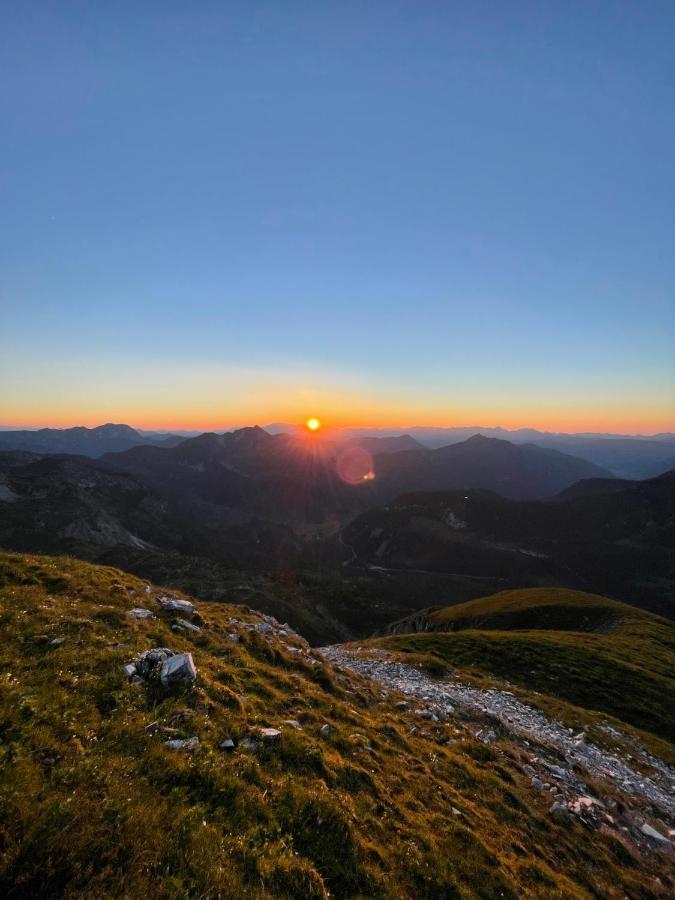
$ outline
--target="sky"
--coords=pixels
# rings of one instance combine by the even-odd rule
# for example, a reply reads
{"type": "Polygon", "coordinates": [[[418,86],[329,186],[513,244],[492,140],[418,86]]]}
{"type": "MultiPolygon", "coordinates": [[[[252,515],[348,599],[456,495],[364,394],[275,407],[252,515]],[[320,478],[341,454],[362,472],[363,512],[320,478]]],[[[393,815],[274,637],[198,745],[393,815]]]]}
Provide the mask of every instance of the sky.
{"type": "Polygon", "coordinates": [[[319,416],[334,425],[489,425],[645,433],[675,430],[675,10],[673,2],[424,2],[325,0],[270,2],[92,2],[9,0],[0,4],[0,425],[93,425],[112,420],[146,428],[206,429],[319,416]]]}

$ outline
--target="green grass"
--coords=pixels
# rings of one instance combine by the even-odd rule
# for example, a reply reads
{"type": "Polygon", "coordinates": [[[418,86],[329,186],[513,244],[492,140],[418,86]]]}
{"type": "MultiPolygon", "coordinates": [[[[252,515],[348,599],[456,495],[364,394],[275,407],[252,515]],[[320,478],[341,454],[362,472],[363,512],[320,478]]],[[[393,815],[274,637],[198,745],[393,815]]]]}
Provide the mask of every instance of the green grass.
{"type": "Polygon", "coordinates": [[[169,616],[138,623],[125,614],[131,606],[152,605],[159,591],[120,571],[65,559],[0,554],[0,891],[7,897],[299,898],[518,898],[652,897],[657,871],[666,891],[675,888],[673,876],[660,859],[648,857],[640,869],[617,842],[547,817],[548,801],[532,790],[520,768],[521,750],[504,739],[497,747],[484,747],[468,739],[446,746],[444,725],[410,734],[410,720],[368,683],[321,665],[311,666],[256,633],[246,633],[242,644],[228,642],[229,616],[255,621],[256,615],[245,608],[213,603],[198,606],[204,632],[195,636],[173,633],[169,616]],[[192,652],[198,669],[197,685],[178,694],[162,695],[126,683],[121,666],[143,648],[163,645],[192,652]],[[281,743],[252,753],[219,751],[218,742],[226,737],[239,739],[262,725],[283,727],[281,743]],[[150,722],[201,739],[195,754],[171,753],[163,747],[164,735],[145,732],[150,722]],[[284,719],[300,719],[303,731],[282,726],[284,719]],[[335,725],[327,739],[318,734],[324,721],[335,725]],[[61,635],[66,640],[56,648],[49,643],[61,635]]]}
{"type": "MultiPolygon", "coordinates": [[[[571,590],[546,588],[504,592],[444,609],[432,609],[424,617],[429,633],[395,635],[376,642],[397,652],[423,654],[450,666],[484,673],[561,699],[582,708],[608,714],[632,726],[672,742],[675,738],[675,625],[649,613],[600,596],[571,590]]],[[[396,627],[405,628],[405,619],[396,627]]]]}

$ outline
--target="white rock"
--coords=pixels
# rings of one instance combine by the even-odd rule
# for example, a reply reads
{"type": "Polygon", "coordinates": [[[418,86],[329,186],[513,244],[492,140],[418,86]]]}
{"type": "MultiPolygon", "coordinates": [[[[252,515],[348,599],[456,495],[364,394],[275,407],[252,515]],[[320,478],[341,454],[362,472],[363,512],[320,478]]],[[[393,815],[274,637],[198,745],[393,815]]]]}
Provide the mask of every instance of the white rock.
{"type": "Polygon", "coordinates": [[[55,638],[49,642],[49,646],[56,647],[60,646],[65,641],[65,637],[57,637],[55,638]]]}
{"type": "Polygon", "coordinates": [[[259,733],[261,740],[265,743],[272,743],[278,741],[281,737],[281,730],[269,727],[264,727],[259,729],[259,733]]]}
{"type": "Polygon", "coordinates": [[[658,842],[670,845],[669,839],[663,835],[647,823],[643,823],[640,830],[646,836],[658,842]]]}
{"type": "Polygon", "coordinates": [[[134,663],[129,663],[124,666],[124,671],[127,678],[130,679],[136,675],[136,667],[134,663]]]}
{"type": "Polygon", "coordinates": [[[145,608],[133,608],[127,611],[127,615],[134,619],[143,620],[147,620],[155,618],[154,614],[149,610],[145,608]]]}

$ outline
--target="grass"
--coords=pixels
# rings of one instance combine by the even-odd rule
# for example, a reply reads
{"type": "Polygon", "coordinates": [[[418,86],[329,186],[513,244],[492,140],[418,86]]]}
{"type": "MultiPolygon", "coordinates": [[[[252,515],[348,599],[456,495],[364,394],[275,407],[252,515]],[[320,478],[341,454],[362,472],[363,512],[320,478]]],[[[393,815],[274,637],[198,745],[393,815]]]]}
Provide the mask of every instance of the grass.
{"type": "Polygon", "coordinates": [[[199,605],[200,635],[173,632],[169,615],[138,622],[125,615],[131,606],[152,606],[161,591],[126,573],[69,559],[0,554],[0,891],[6,897],[307,898],[518,898],[654,897],[675,889],[675,881],[661,859],[648,857],[640,869],[617,841],[548,818],[547,801],[531,789],[520,767],[521,750],[506,740],[489,749],[469,739],[446,745],[446,725],[410,733],[410,719],[369,683],[289,653],[281,642],[244,630],[241,644],[228,641],[231,616],[254,622],[258,616],[247,608],[215,603],[199,605]],[[121,666],[137,653],[155,645],[193,653],[199,677],[193,688],[166,696],[126,683],[121,666]],[[225,737],[241,738],[266,725],[282,727],[281,742],[254,752],[218,750],[225,737]],[[162,746],[167,734],[145,731],[152,722],[185,736],[198,735],[201,747],[193,754],[171,752],[162,746]],[[335,726],[328,738],[318,733],[325,721],[335,726]],[[302,731],[283,725],[285,719],[299,719],[302,731]]]}

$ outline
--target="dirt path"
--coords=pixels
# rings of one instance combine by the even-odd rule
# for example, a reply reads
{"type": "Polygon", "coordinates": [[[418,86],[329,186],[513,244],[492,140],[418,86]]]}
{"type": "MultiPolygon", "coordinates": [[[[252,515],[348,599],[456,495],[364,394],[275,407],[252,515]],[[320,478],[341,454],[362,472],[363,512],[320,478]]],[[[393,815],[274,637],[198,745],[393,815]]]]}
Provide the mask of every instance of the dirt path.
{"type": "MultiPolygon", "coordinates": [[[[575,763],[587,771],[591,777],[609,780],[625,795],[654,805],[670,818],[675,818],[675,771],[662,761],[649,754],[643,746],[607,725],[607,737],[630,744],[631,755],[650,775],[644,775],[637,771],[623,758],[587,741],[585,734],[575,735],[561,723],[552,719],[539,710],[520,701],[510,692],[496,689],[482,690],[452,679],[433,679],[418,668],[390,659],[385,651],[374,651],[367,655],[337,645],[321,648],[320,652],[334,664],[378,681],[387,688],[415,699],[424,708],[417,711],[425,718],[440,721],[457,706],[480,715],[494,717],[509,732],[521,739],[553,748],[565,757],[565,765],[548,762],[543,755],[539,761],[552,782],[563,790],[584,787],[572,769],[575,763]]],[[[481,739],[491,742],[488,734],[481,739]]]]}

